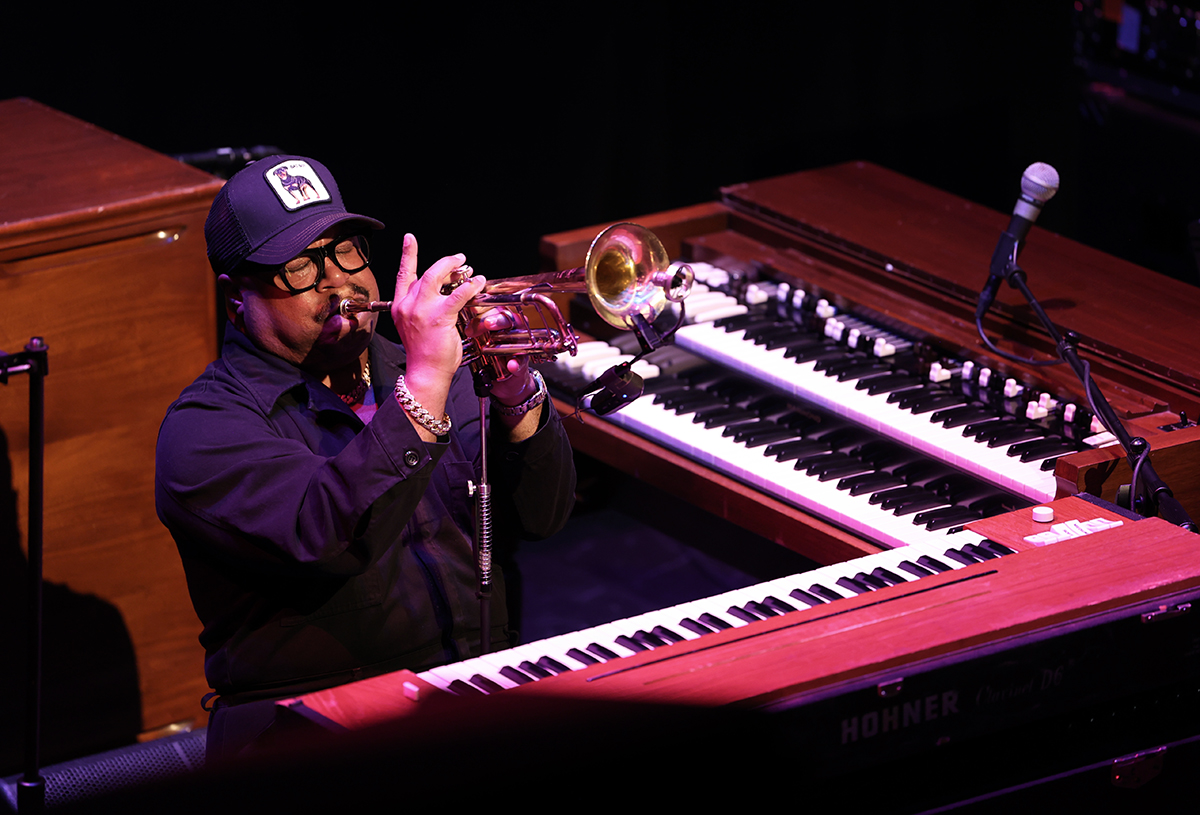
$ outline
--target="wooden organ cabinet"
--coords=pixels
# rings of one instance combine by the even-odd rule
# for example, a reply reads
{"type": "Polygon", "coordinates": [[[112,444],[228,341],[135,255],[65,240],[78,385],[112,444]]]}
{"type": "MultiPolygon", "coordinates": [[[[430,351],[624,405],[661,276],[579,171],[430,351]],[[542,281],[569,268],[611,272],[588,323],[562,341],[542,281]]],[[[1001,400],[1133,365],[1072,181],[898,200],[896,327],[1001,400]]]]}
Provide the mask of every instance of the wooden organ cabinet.
{"type": "MultiPolygon", "coordinates": [[[[0,350],[17,353],[36,335],[47,343],[44,561],[45,591],[43,730],[43,762],[92,752],[200,715],[199,698],[207,691],[197,624],[174,543],[156,517],[153,494],[155,440],[165,409],[216,355],[214,280],[206,259],[202,225],[220,180],[26,98],[0,103],[0,350]]],[[[28,377],[14,376],[0,390],[0,442],[5,473],[0,514],[0,606],[3,610],[0,731],[5,733],[0,769],[17,767],[22,733],[25,570],[28,455],[28,377]]]]}

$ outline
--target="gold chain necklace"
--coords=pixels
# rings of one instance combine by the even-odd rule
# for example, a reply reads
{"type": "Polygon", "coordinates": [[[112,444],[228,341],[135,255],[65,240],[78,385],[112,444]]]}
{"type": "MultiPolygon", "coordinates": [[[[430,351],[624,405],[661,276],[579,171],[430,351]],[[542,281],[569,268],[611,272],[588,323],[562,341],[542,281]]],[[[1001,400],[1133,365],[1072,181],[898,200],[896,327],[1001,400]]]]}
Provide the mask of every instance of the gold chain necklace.
{"type": "Polygon", "coordinates": [[[371,383],[369,359],[363,365],[360,380],[350,392],[345,394],[339,394],[339,398],[346,404],[351,407],[362,402],[371,383]]]}

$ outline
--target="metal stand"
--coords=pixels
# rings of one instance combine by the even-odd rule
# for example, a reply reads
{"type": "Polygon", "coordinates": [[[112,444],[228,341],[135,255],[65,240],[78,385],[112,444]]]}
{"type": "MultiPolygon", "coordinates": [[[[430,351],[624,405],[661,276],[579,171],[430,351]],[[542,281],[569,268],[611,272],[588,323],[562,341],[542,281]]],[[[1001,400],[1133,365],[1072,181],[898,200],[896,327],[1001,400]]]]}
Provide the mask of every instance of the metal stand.
{"type": "Polygon", "coordinates": [[[1005,276],[1010,286],[1019,290],[1031,307],[1055,343],[1058,355],[1071,366],[1083,385],[1093,411],[1109,431],[1115,436],[1125,452],[1133,473],[1131,508],[1145,516],[1157,514],[1169,522],[1196,533],[1198,528],[1162,479],[1155,471],[1149,459],[1149,443],[1141,437],[1131,437],[1114,410],[1090,376],[1090,366],[1079,357],[1077,350],[1078,336],[1069,331],[1065,339],[1059,333],[1026,284],[1026,274],[1013,260],[1005,268],[1005,276]],[[1145,485],[1143,501],[1137,501],[1139,481],[1145,485]]]}
{"type": "Polygon", "coordinates": [[[488,450],[487,425],[488,398],[481,396],[479,400],[480,406],[481,447],[480,483],[472,485],[476,504],[475,523],[478,587],[477,596],[480,602],[480,653],[485,654],[490,652],[492,560],[491,487],[488,477],[488,450]]]}
{"type": "Polygon", "coordinates": [[[28,608],[25,752],[23,777],[17,786],[18,809],[19,813],[41,813],[45,811],[45,781],[39,773],[43,603],[43,495],[44,471],[44,378],[48,373],[47,346],[40,337],[32,337],[22,353],[8,355],[0,351],[0,384],[6,384],[9,374],[28,373],[30,378],[29,413],[28,558],[28,608]]]}

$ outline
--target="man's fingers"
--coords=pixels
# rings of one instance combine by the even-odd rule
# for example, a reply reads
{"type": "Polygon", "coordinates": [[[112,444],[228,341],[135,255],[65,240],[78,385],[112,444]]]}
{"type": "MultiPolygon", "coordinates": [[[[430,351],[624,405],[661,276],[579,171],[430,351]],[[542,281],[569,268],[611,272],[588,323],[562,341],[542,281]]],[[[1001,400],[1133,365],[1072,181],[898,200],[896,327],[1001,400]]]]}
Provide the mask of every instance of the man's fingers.
{"type": "Polygon", "coordinates": [[[402,254],[399,269],[397,275],[395,297],[398,299],[404,296],[408,289],[417,278],[418,247],[415,237],[410,233],[406,233],[403,240],[402,254]]]}

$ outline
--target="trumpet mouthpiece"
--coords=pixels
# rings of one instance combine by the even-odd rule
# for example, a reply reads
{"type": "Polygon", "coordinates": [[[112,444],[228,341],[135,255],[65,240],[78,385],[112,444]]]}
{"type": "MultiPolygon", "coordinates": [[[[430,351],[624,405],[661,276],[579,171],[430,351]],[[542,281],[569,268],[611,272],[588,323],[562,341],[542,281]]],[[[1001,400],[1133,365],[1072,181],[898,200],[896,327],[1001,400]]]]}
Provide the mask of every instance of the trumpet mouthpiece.
{"type": "Polygon", "coordinates": [[[343,318],[353,314],[368,312],[379,312],[391,310],[391,301],[364,301],[347,298],[340,301],[338,308],[338,312],[343,318]]]}

